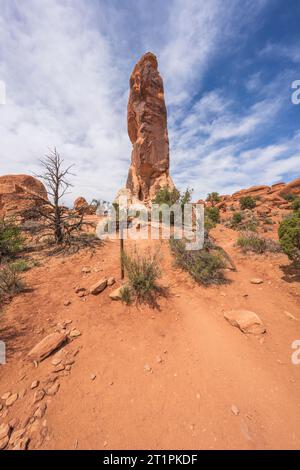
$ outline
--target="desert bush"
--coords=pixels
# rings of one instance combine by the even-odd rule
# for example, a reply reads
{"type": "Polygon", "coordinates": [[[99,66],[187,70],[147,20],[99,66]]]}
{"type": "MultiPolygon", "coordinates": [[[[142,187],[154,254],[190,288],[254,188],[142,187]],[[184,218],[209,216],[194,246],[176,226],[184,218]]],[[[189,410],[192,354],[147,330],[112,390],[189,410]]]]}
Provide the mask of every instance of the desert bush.
{"type": "Polygon", "coordinates": [[[4,265],[0,270],[0,296],[9,295],[14,295],[24,290],[25,286],[20,275],[18,271],[14,269],[12,265],[4,265]]]}
{"type": "Polygon", "coordinates": [[[152,255],[149,251],[146,255],[141,255],[136,251],[131,255],[124,253],[122,255],[124,266],[128,276],[129,286],[131,292],[138,302],[147,302],[152,303],[154,295],[160,290],[156,283],[157,280],[161,275],[158,263],[158,258],[157,254],[152,255]]]}
{"type": "Polygon", "coordinates": [[[31,269],[31,267],[27,261],[25,260],[18,260],[10,264],[10,266],[14,271],[19,272],[25,272],[31,269]]]}
{"type": "Polygon", "coordinates": [[[298,198],[294,199],[291,205],[292,210],[294,211],[298,211],[300,208],[300,197],[296,197],[298,198]]]}
{"type": "Polygon", "coordinates": [[[178,203],[180,198],[180,194],[178,190],[176,188],[171,191],[170,191],[168,187],[165,187],[160,189],[156,195],[155,199],[153,201],[154,204],[162,205],[163,204],[167,204],[168,206],[172,206],[173,204],[178,203]]]}
{"type": "MultiPolygon", "coordinates": [[[[155,199],[153,200],[153,204],[157,204],[160,206],[165,204],[170,207],[178,203],[181,207],[181,212],[183,217],[184,211],[184,205],[190,203],[192,198],[193,189],[188,188],[182,193],[175,188],[171,191],[166,187],[160,189],[156,195],[155,199]]],[[[173,210],[170,215],[170,221],[171,225],[174,225],[175,219],[173,210]]],[[[159,217],[159,221],[162,222],[162,215],[160,212],[159,217]]]]}
{"type": "Polygon", "coordinates": [[[281,222],[278,231],[278,233],[280,244],[285,254],[292,260],[298,263],[300,262],[300,212],[299,210],[289,216],[281,222]]]}
{"type": "Polygon", "coordinates": [[[170,239],[170,248],[175,257],[176,265],[184,269],[199,283],[206,285],[221,283],[225,281],[223,270],[226,266],[225,261],[221,255],[221,254],[214,250],[211,250],[205,247],[201,250],[186,250],[186,242],[183,240],[176,240],[173,238],[170,239]]]}
{"type": "Polygon", "coordinates": [[[298,197],[293,193],[288,193],[286,194],[287,193],[281,195],[281,197],[287,201],[292,202],[298,197]]]}
{"type": "Polygon", "coordinates": [[[249,251],[254,252],[260,254],[267,252],[280,252],[280,245],[276,242],[270,239],[264,238],[253,232],[249,231],[247,232],[243,232],[240,236],[237,241],[237,245],[245,252],[249,251]]]}
{"type": "Polygon", "coordinates": [[[248,209],[253,209],[256,205],[256,199],[251,196],[243,196],[245,197],[241,197],[239,201],[241,209],[243,210],[248,209]]]}
{"type": "Polygon", "coordinates": [[[241,212],[235,212],[232,217],[231,222],[231,224],[230,224],[232,228],[235,228],[242,222],[243,216],[241,212]]]}
{"type": "Polygon", "coordinates": [[[127,305],[130,305],[132,301],[132,295],[131,290],[129,286],[125,285],[121,290],[120,292],[121,296],[121,300],[127,305]]]}
{"type": "Polygon", "coordinates": [[[10,257],[14,255],[22,249],[23,242],[23,238],[21,234],[21,229],[17,226],[13,220],[8,220],[4,218],[0,220],[0,261],[2,257],[10,257]]]}
{"type": "Polygon", "coordinates": [[[205,217],[209,219],[215,224],[220,222],[220,213],[219,208],[215,207],[208,207],[206,208],[205,209],[205,217]]]}
{"type": "Polygon", "coordinates": [[[209,193],[206,199],[206,201],[211,203],[212,205],[213,206],[219,202],[221,201],[221,199],[218,192],[211,192],[213,193],[209,193]]]}

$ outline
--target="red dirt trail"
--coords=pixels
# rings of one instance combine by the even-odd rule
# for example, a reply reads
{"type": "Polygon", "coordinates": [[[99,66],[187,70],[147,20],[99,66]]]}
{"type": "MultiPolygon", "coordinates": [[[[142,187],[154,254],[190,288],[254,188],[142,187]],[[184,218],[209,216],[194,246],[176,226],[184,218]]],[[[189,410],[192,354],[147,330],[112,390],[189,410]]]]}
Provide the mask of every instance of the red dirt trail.
{"type": "MultiPolygon", "coordinates": [[[[169,289],[168,297],[158,298],[159,308],[128,306],[110,299],[108,294],[119,285],[119,242],[107,241],[92,258],[86,251],[70,257],[43,259],[43,264],[25,274],[26,282],[33,290],[17,296],[5,310],[0,326],[14,326],[23,335],[8,340],[8,363],[0,368],[0,397],[7,391],[18,392],[26,387],[26,396],[15,403],[0,422],[16,418],[22,421],[30,412],[34,391],[29,388],[34,379],[42,380],[53,368],[51,355],[36,368],[26,358],[27,351],[47,334],[53,332],[58,322],[68,319],[82,334],[55,355],[80,348],[70,374],[59,374],[60,389],[55,396],[46,399],[48,406],[42,425],[47,429],[42,440],[32,438],[29,448],[56,449],[263,449],[300,448],[300,367],[291,363],[292,342],[300,337],[299,281],[285,279],[282,266],[289,264],[284,254],[243,256],[234,245],[236,232],[219,227],[213,231],[217,242],[227,250],[237,266],[237,272],[227,271],[226,276],[231,282],[225,285],[206,288],[198,285],[185,273],[175,267],[167,242],[153,242],[153,249],[158,247],[161,255],[162,276],[160,283],[169,289]],[[251,310],[258,314],[267,328],[267,334],[262,337],[246,335],[227,323],[223,316],[225,310],[240,308],[251,310]],[[87,296],[85,302],[75,294],[74,287],[78,285],[88,288],[103,276],[115,276],[117,283],[97,296],[87,296]],[[263,278],[263,285],[250,284],[250,278],[263,278]],[[84,266],[92,267],[90,275],[81,273],[84,266]],[[233,405],[240,411],[236,416],[232,411],[233,405]],[[68,307],[63,305],[66,300],[72,301],[68,307]],[[286,311],[298,319],[292,320],[286,311]]],[[[148,242],[136,242],[141,250],[148,242]]],[[[126,241],[127,248],[134,243],[126,241]]]]}

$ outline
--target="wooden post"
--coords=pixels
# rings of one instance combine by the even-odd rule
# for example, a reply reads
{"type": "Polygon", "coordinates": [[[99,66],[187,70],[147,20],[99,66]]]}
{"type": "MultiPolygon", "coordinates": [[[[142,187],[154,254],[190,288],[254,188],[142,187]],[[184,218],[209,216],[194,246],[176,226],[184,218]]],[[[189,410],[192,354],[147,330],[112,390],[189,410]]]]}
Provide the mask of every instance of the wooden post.
{"type": "Polygon", "coordinates": [[[123,259],[124,249],[124,241],[123,234],[124,236],[123,225],[124,221],[120,221],[120,255],[121,273],[121,278],[123,281],[124,277],[124,263],[123,259]]]}

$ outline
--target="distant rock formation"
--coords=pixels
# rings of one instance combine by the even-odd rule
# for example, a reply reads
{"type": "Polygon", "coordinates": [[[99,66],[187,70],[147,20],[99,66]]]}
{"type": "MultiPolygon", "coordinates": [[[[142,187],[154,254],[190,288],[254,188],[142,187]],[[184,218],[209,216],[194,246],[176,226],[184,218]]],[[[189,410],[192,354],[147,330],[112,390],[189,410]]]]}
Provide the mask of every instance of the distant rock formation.
{"type": "Polygon", "coordinates": [[[153,53],[147,52],[135,66],[130,78],[130,92],[128,106],[128,134],[133,146],[131,161],[126,187],[137,200],[147,203],[154,199],[159,189],[166,186],[171,190],[175,188],[169,173],[169,145],[167,125],[167,113],[164,98],[163,81],[159,73],[157,59],[153,53]]]}
{"type": "MultiPolygon", "coordinates": [[[[275,208],[280,209],[290,209],[291,201],[285,196],[293,195],[299,198],[300,194],[300,177],[288,183],[281,182],[268,186],[264,185],[258,186],[254,186],[238,191],[231,195],[224,195],[220,196],[220,202],[214,205],[224,212],[229,208],[237,211],[240,207],[239,200],[243,197],[250,196],[256,199],[256,211],[259,213],[269,213],[271,209],[275,208]]],[[[208,207],[212,204],[206,201],[204,204],[208,207]]],[[[201,199],[198,203],[204,203],[201,199]]]]}
{"type": "Polygon", "coordinates": [[[86,215],[90,215],[95,214],[96,210],[96,207],[89,204],[84,197],[78,197],[74,202],[74,210],[81,214],[86,215]]]}
{"type": "Polygon", "coordinates": [[[26,214],[29,214],[31,209],[36,205],[36,201],[31,200],[30,195],[35,193],[48,200],[47,192],[42,182],[31,176],[27,175],[6,175],[4,176],[0,176],[0,217],[6,217],[19,215],[26,218],[26,214]]]}

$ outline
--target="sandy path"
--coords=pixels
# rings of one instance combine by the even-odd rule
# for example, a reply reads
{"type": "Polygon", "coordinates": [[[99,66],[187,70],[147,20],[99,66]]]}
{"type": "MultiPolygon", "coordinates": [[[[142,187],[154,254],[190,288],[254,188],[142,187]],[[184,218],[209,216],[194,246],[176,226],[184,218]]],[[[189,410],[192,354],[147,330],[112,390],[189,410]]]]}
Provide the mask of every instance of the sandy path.
{"type": "MultiPolygon", "coordinates": [[[[55,261],[47,267],[48,278],[36,280],[36,289],[31,295],[31,309],[22,295],[7,309],[17,319],[22,306],[24,318],[40,309],[39,325],[47,326],[48,316],[54,319],[70,318],[83,334],[73,344],[81,348],[70,375],[62,378],[59,393],[51,399],[46,414],[49,438],[43,442],[42,448],[129,449],[167,449],[210,448],[214,449],[295,448],[300,448],[300,368],[291,364],[291,342],[300,337],[300,323],[289,319],[284,312],[299,316],[299,284],[283,282],[279,264],[286,261],[282,255],[274,257],[241,256],[233,245],[236,234],[228,230],[216,229],[215,235],[237,264],[238,272],[229,272],[227,277],[234,282],[225,286],[206,288],[197,286],[187,275],[174,267],[167,245],[161,244],[163,275],[162,284],[170,286],[170,298],[160,300],[160,310],[152,310],[148,307],[137,308],[110,301],[106,292],[96,297],[89,296],[85,302],[74,297],[73,288],[76,284],[92,284],[101,274],[92,273],[82,277],[81,266],[100,264],[104,274],[118,276],[118,243],[109,242],[92,261],[82,255],[59,266],[55,261]],[[265,322],[268,332],[263,341],[244,335],[224,320],[222,311],[231,308],[245,308],[256,311],[265,322]],[[263,285],[253,285],[249,282],[252,277],[260,277],[265,280],[263,285]],[[73,299],[70,307],[62,307],[62,301],[69,297],[73,299]],[[239,408],[239,415],[235,416],[231,410],[232,404],[239,408]],[[144,369],[146,363],[152,368],[152,373],[144,369]],[[92,381],[91,374],[96,374],[96,379],[92,381]]],[[[26,373],[24,384],[52,369],[48,359],[36,370],[23,361],[20,369],[26,373]]],[[[1,391],[10,386],[13,379],[18,384],[20,372],[8,365],[10,369],[6,376],[1,378],[1,391]]],[[[24,412],[19,404],[19,413],[24,412]]]]}

